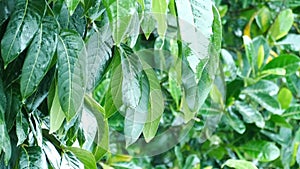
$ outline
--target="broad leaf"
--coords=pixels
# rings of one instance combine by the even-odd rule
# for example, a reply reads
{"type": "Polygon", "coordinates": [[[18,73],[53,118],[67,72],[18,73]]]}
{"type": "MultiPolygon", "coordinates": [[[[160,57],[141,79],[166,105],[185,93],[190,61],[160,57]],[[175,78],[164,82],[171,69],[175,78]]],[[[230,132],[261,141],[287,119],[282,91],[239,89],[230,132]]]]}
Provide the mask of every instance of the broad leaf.
{"type": "Polygon", "coordinates": [[[240,134],[243,134],[245,132],[246,128],[246,127],[243,121],[241,120],[240,119],[237,115],[233,113],[231,109],[230,109],[229,113],[224,116],[226,121],[234,130],[240,134]]]}
{"type": "Polygon", "coordinates": [[[263,117],[260,113],[260,112],[255,109],[251,106],[246,104],[246,103],[238,101],[237,102],[236,100],[235,105],[237,109],[243,117],[243,120],[248,123],[255,123],[258,127],[263,128],[265,126],[265,122],[263,117]]]}
{"type": "Polygon", "coordinates": [[[64,112],[68,121],[73,117],[74,117],[77,112],[80,108],[83,102],[84,95],[86,83],[86,55],[85,51],[84,44],[81,38],[76,32],[64,30],[60,34],[57,48],[58,60],[58,91],[59,99],[62,109],[64,112]]]}
{"type": "Polygon", "coordinates": [[[244,154],[246,157],[247,158],[255,160],[256,159],[259,161],[263,162],[267,162],[272,161],[278,158],[280,154],[280,150],[279,149],[274,143],[265,141],[263,140],[259,140],[255,141],[250,141],[243,145],[238,148],[241,150],[243,150],[244,154]]]}
{"type": "Polygon", "coordinates": [[[282,112],[281,107],[278,101],[273,97],[267,94],[259,93],[247,93],[248,96],[259,104],[267,110],[274,114],[282,114],[283,110],[282,112]]]}
{"type": "Polygon", "coordinates": [[[255,18],[256,22],[258,26],[261,30],[262,32],[266,32],[270,26],[272,21],[272,15],[270,11],[267,7],[262,7],[258,12],[258,13],[255,18]]]}
{"type": "Polygon", "coordinates": [[[86,45],[87,51],[88,73],[87,86],[87,90],[90,91],[96,86],[98,85],[105,71],[105,70],[109,63],[111,58],[112,58],[112,52],[111,50],[113,43],[111,36],[111,31],[110,33],[109,25],[104,25],[106,26],[102,27],[101,32],[97,32],[92,35],[88,41],[86,45]]]}
{"type": "Polygon", "coordinates": [[[226,161],[222,166],[222,169],[225,165],[226,166],[236,169],[257,169],[257,167],[251,162],[243,160],[238,160],[230,159],[226,161]]]}
{"type": "Polygon", "coordinates": [[[44,153],[41,148],[42,147],[33,146],[35,147],[22,147],[21,149],[21,153],[20,157],[19,164],[20,169],[33,169],[31,168],[40,169],[44,169],[48,168],[46,157],[44,153]]]}
{"type": "Polygon", "coordinates": [[[39,24],[45,8],[45,1],[35,0],[18,0],[16,3],[15,10],[12,15],[6,30],[4,36],[1,41],[1,54],[4,61],[5,67],[11,62],[16,59],[19,54],[28,46],[35,33],[38,29],[39,24]]]}
{"type": "Polygon", "coordinates": [[[300,66],[300,58],[298,56],[291,54],[283,54],[273,59],[262,69],[267,70],[278,68],[284,68],[286,70],[286,74],[289,75],[290,75],[298,70],[300,66]]]}
{"type": "Polygon", "coordinates": [[[69,152],[64,152],[66,153],[62,154],[62,158],[60,166],[60,168],[69,169],[84,169],[84,168],[83,164],[79,161],[73,153],[69,152]]]}
{"type": "Polygon", "coordinates": [[[143,19],[141,23],[141,28],[143,31],[145,35],[146,39],[148,39],[151,34],[154,30],[156,26],[157,22],[154,17],[155,16],[151,13],[152,7],[152,0],[140,0],[144,2],[144,8],[143,19]]]}
{"type": "Polygon", "coordinates": [[[279,88],[276,83],[275,83],[271,81],[265,80],[261,80],[256,83],[245,88],[242,92],[245,93],[261,93],[273,95],[277,94],[279,90],[279,88]]]}
{"type": "Polygon", "coordinates": [[[289,108],[290,103],[291,104],[293,97],[292,93],[289,89],[285,88],[281,88],[279,92],[277,97],[280,104],[283,109],[285,109],[289,108]]]}
{"type": "Polygon", "coordinates": [[[74,15],[73,14],[76,8],[80,1],[81,0],[65,0],[66,3],[69,11],[70,15],[74,15]]]}
{"type": "Polygon", "coordinates": [[[96,164],[95,158],[93,154],[90,152],[86,150],[80,148],[72,147],[66,147],[66,149],[72,152],[83,164],[85,169],[97,169],[96,164]]]}
{"type": "Polygon", "coordinates": [[[282,115],[282,117],[287,118],[295,119],[296,120],[300,120],[300,105],[298,104],[290,106],[287,110],[286,108],[286,110],[282,115]]]}
{"type": "Polygon", "coordinates": [[[61,157],[59,153],[52,143],[48,141],[43,141],[43,150],[47,158],[47,159],[52,167],[55,168],[55,169],[60,167],[60,165],[61,157]]]}
{"type": "Polygon", "coordinates": [[[58,26],[55,18],[48,16],[50,17],[45,17],[40,25],[35,37],[34,37],[33,41],[29,47],[23,67],[22,71],[21,80],[20,85],[21,83],[21,91],[23,99],[24,99],[31,95],[37,88],[39,84],[48,71],[56,49],[57,43],[58,26]]]}
{"type": "Polygon", "coordinates": [[[270,28],[269,32],[267,33],[275,40],[277,40],[283,37],[288,33],[291,28],[294,21],[294,18],[293,13],[291,9],[286,9],[282,11],[281,11],[278,16],[277,16],[275,21],[270,28]]]}

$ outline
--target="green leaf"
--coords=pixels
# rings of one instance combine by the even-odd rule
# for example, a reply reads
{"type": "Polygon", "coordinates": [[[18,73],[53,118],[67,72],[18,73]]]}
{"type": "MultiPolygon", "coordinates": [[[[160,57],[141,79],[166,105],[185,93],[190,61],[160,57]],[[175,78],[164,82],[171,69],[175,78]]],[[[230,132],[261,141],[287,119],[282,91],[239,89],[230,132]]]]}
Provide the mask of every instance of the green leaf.
{"type": "Polygon", "coordinates": [[[93,154],[90,152],[86,150],[80,148],[72,147],[66,147],[66,149],[72,152],[83,164],[85,169],[97,169],[96,164],[95,158],[93,154]]]}
{"type": "Polygon", "coordinates": [[[226,166],[237,169],[257,169],[257,167],[251,162],[243,160],[238,160],[230,159],[226,161],[222,166],[223,169],[225,165],[226,166]]]}
{"type": "Polygon", "coordinates": [[[290,103],[291,104],[293,97],[292,92],[288,89],[284,87],[282,88],[281,88],[279,92],[277,97],[280,104],[283,109],[285,109],[289,108],[290,103]]]}
{"type": "Polygon", "coordinates": [[[294,18],[293,13],[291,9],[286,9],[282,11],[281,11],[274,22],[270,28],[269,33],[268,31],[269,36],[273,38],[275,40],[277,40],[283,37],[288,33],[291,28],[294,21],[294,18]]]}
{"type": "Polygon", "coordinates": [[[254,47],[252,40],[247,36],[243,36],[244,46],[245,44],[245,50],[248,62],[250,64],[251,68],[249,71],[253,71],[255,73],[257,69],[257,53],[254,47]]]}
{"type": "Polygon", "coordinates": [[[243,120],[247,123],[255,123],[257,127],[264,128],[265,124],[264,118],[263,117],[260,113],[260,112],[255,109],[251,106],[243,102],[237,101],[236,100],[235,105],[237,109],[243,117],[243,120]]]}
{"type": "Polygon", "coordinates": [[[58,60],[58,94],[61,107],[65,114],[68,121],[76,114],[83,102],[84,95],[86,83],[86,57],[84,45],[83,41],[77,33],[73,31],[63,30],[60,35],[57,48],[58,60]]]}
{"type": "Polygon", "coordinates": [[[86,45],[87,51],[88,72],[87,87],[87,91],[90,91],[96,87],[99,83],[101,79],[102,79],[106,69],[112,57],[112,52],[111,50],[113,43],[111,36],[111,33],[108,24],[103,27],[102,26],[101,32],[95,32],[89,39],[86,45]]]}
{"type": "Polygon", "coordinates": [[[243,145],[238,148],[243,151],[246,158],[249,159],[255,160],[256,159],[259,161],[264,162],[268,162],[272,161],[276,159],[280,156],[280,151],[278,147],[272,142],[268,142],[263,140],[258,140],[254,141],[250,141],[243,145]]]}
{"type": "Polygon", "coordinates": [[[57,150],[54,146],[50,141],[43,141],[43,150],[51,166],[56,169],[60,167],[61,157],[57,150]]]}
{"type": "Polygon", "coordinates": [[[224,116],[227,123],[228,124],[237,132],[240,134],[243,134],[245,132],[246,128],[246,127],[242,120],[240,120],[238,116],[232,112],[231,108],[229,112],[229,113],[224,116]]]}
{"type": "Polygon", "coordinates": [[[1,41],[1,54],[4,61],[5,68],[10,62],[16,59],[19,54],[28,46],[35,33],[38,29],[40,22],[41,17],[43,14],[45,7],[44,1],[36,0],[18,0],[16,3],[15,10],[12,15],[7,27],[6,31],[1,41]]]}
{"type": "Polygon", "coordinates": [[[267,110],[274,114],[279,114],[279,115],[283,113],[283,111],[281,109],[279,102],[273,97],[267,94],[261,93],[247,93],[248,96],[259,104],[267,110]]]}
{"type": "Polygon", "coordinates": [[[13,0],[14,1],[10,0],[4,0],[0,1],[0,27],[1,27],[3,23],[7,20],[11,13],[14,9],[15,1],[13,0]]]}
{"type": "Polygon", "coordinates": [[[289,33],[284,39],[276,43],[278,45],[282,45],[286,47],[286,46],[290,48],[291,50],[295,51],[299,51],[300,49],[300,44],[296,42],[299,42],[300,40],[300,35],[291,33],[289,33]]]}
{"type": "Polygon", "coordinates": [[[20,169],[33,169],[31,168],[40,169],[44,169],[48,168],[46,157],[41,148],[41,147],[34,146],[32,147],[23,147],[21,148],[21,152],[19,161],[19,165],[20,169]]]}
{"type": "Polygon", "coordinates": [[[82,169],[84,168],[83,164],[79,161],[73,153],[70,152],[66,152],[62,154],[62,159],[61,163],[60,168],[64,168],[68,169],[66,168],[78,169],[82,169]]]}
{"type": "Polygon", "coordinates": [[[1,102],[0,107],[0,134],[1,132],[0,139],[0,154],[2,150],[4,153],[4,157],[5,165],[8,165],[8,163],[11,157],[11,144],[10,137],[9,137],[6,125],[5,119],[6,101],[6,97],[3,88],[2,79],[0,79],[0,98],[1,102]]]}
{"type": "Polygon", "coordinates": [[[152,0],[140,0],[144,2],[144,6],[145,6],[143,15],[143,19],[141,23],[141,28],[143,31],[145,35],[145,36],[147,40],[156,27],[157,22],[154,17],[155,16],[151,13],[152,7],[152,0]]]}
{"type": "MultiPolygon", "coordinates": [[[[97,135],[95,139],[97,144],[95,148],[93,149],[93,153],[96,161],[98,162],[109,149],[109,132],[108,123],[107,119],[104,118],[104,113],[105,115],[104,109],[92,98],[86,95],[85,97],[84,104],[84,111],[91,113],[93,115],[97,122],[97,135]]],[[[90,138],[93,140],[94,140],[94,138],[90,138]]],[[[85,122],[88,123],[90,122],[85,122]]]]}
{"type": "Polygon", "coordinates": [[[292,125],[288,123],[284,117],[277,115],[272,115],[270,119],[270,120],[274,122],[278,125],[282,127],[289,128],[294,128],[291,126],[292,125]]]}
{"type": "Polygon", "coordinates": [[[261,93],[273,95],[277,94],[279,90],[279,88],[276,83],[272,82],[273,81],[263,80],[259,80],[258,82],[254,84],[249,86],[242,90],[243,93],[261,93]]]}
{"type": "Polygon", "coordinates": [[[196,156],[198,155],[192,154],[191,154],[186,158],[185,163],[183,167],[183,169],[191,169],[195,167],[195,164],[196,166],[199,162],[200,164],[200,161],[198,157],[196,156]]]}
{"type": "Polygon", "coordinates": [[[157,21],[157,31],[160,37],[164,38],[167,28],[167,20],[166,16],[168,7],[167,1],[165,0],[152,0],[152,12],[154,17],[157,21]]]}
{"type": "Polygon", "coordinates": [[[63,123],[63,122],[66,117],[63,111],[59,102],[58,89],[57,85],[55,85],[55,93],[52,104],[50,111],[50,128],[49,132],[50,134],[56,131],[60,128],[63,123]]]}
{"type": "Polygon", "coordinates": [[[291,118],[296,120],[300,120],[300,105],[298,104],[290,106],[287,110],[286,108],[286,110],[282,115],[282,117],[287,118],[291,118]]]}
{"type": "Polygon", "coordinates": [[[34,38],[27,52],[26,58],[23,65],[20,86],[21,84],[21,91],[23,99],[27,98],[29,96],[37,89],[38,85],[46,74],[49,69],[52,60],[56,49],[57,43],[58,26],[56,21],[54,17],[46,16],[48,17],[44,17],[34,38]]]}
{"type": "Polygon", "coordinates": [[[116,45],[120,45],[120,43],[124,41],[127,38],[131,36],[135,36],[138,34],[139,26],[139,20],[136,8],[136,1],[132,0],[129,0],[125,2],[124,1],[116,0],[105,0],[104,3],[105,6],[107,11],[110,23],[111,28],[113,33],[113,38],[116,44],[116,45]]]}
{"type": "Polygon", "coordinates": [[[218,54],[219,52],[220,54],[221,49],[222,37],[222,24],[220,15],[218,10],[216,6],[214,4],[213,6],[213,12],[214,18],[212,26],[213,35],[212,36],[212,40],[211,40],[213,44],[214,48],[218,54]]]}
{"type": "Polygon", "coordinates": [[[147,120],[143,129],[143,134],[145,138],[146,142],[147,142],[151,141],[154,137],[158,129],[161,117],[164,111],[164,100],[161,89],[159,81],[156,76],[155,72],[149,67],[151,66],[147,67],[144,66],[144,71],[147,77],[149,83],[150,91],[149,96],[148,111],[147,120]]]}
{"type": "Polygon", "coordinates": [[[264,70],[268,70],[278,68],[284,68],[286,70],[286,74],[289,75],[296,72],[299,69],[300,65],[300,58],[298,56],[291,54],[283,54],[271,60],[263,69],[264,70]]]}
{"type": "Polygon", "coordinates": [[[65,2],[68,8],[70,15],[74,15],[72,14],[74,13],[76,8],[80,1],[81,0],[65,0],[65,2]]]}
{"type": "Polygon", "coordinates": [[[267,31],[271,24],[272,20],[272,15],[270,11],[267,7],[262,7],[258,12],[256,16],[255,17],[256,22],[258,26],[261,30],[263,33],[267,31]]]}
{"type": "Polygon", "coordinates": [[[19,111],[16,118],[16,135],[17,133],[18,141],[17,146],[23,143],[26,139],[29,133],[29,123],[25,116],[24,115],[22,111],[19,111]]]}

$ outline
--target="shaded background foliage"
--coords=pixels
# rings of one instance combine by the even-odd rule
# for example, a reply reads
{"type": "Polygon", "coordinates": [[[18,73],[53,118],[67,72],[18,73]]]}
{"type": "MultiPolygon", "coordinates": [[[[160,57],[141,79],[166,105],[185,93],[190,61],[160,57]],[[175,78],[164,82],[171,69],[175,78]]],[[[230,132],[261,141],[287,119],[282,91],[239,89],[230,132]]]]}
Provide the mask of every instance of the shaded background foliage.
{"type": "Polygon", "coordinates": [[[181,1],[129,0],[124,3],[112,0],[50,0],[46,1],[32,0],[0,0],[0,34],[1,40],[0,79],[0,168],[167,168],[182,168],[186,169],[199,168],[300,168],[300,131],[299,127],[300,111],[300,83],[299,32],[300,2],[296,0],[270,1],[249,0],[205,1],[201,0],[181,1]],[[195,123],[185,138],[173,148],[159,155],[134,158],[137,152],[143,149],[134,147],[136,140],[143,137],[149,142],[154,136],[183,122],[191,121],[195,123]],[[165,24],[166,18],[162,17],[167,13],[191,21],[196,28],[204,32],[210,47],[206,57],[197,60],[198,69],[193,69],[193,62],[197,54],[182,40],[179,22],[165,24]],[[156,69],[140,70],[149,63],[137,54],[140,49],[152,49],[168,51],[173,56],[154,55],[157,65],[180,62],[173,68],[165,68],[167,72],[156,69]],[[126,108],[134,105],[152,112],[156,111],[163,113],[156,122],[139,124],[129,120],[136,115],[126,108]],[[120,141],[129,148],[111,146],[111,151],[106,152],[113,140],[109,140],[112,136],[111,130],[126,134],[120,141]],[[151,98],[151,92],[157,89],[161,91],[156,99],[151,98]],[[185,93],[196,92],[196,102],[185,93]],[[166,106],[164,110],[152,110],[161,103],[166,106]],[[191,77],[195,81],[178,77],[191,77]],[[125,104],[125,117],[121,114],[125,104]],[[156,15],[146,15],[154,11],[156,15]],[[192,86],[197,83],[196,91],[192,86]],[[87,123],[94,124],[92,129],[87,123]],[[191,9],[186,14],[184,9],[191,9]],[[118,154],[112,153],[114,149],[118,154]]]}

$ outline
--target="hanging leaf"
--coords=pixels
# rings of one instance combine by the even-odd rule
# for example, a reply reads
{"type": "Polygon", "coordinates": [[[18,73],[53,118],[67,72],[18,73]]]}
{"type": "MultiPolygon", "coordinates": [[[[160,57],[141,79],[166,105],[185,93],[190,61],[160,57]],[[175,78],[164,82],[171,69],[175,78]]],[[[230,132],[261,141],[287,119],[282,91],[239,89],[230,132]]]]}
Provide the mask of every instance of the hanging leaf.
{"type": "Polygon", "coordinates": [[[19,54],[28,46],[35,33],[38,29],[39,24],[45,8],[45,1],[35,0],[18,0],[16,3],[15,10],[12,15],[7,27],[6,31],[1,41],[1,54],[4,61],[5,68],[10,62],[16,59],[19,54]]]}
{"type": "Polygon", "coordinates": [[[34,38],[33,41],[29,47],[24,63],[22,70],[21,80],[20,85],[21,83],[21,91],[23,99],[24,99],[31,95],[37,88],[39,84],[48,71],[56,49],[57,43],[58,26],[54,18],[49,16],[50,17],[44,17],[34,38]]]}
{"type": "Polygon", "coordinates": [[[154,30],[156,27],[157,22],[154,17],[154,15],[155,14],[151,13],[152,7],[152,0],[140,0],[144,2],[144,8],[143,19],[141,23],[141,28],[143,31],[145,35],[146,39],[150,39],[149,38],[151,34],[154,30]]]}
{"type": "Polygon", "coordinates": [[[65,30],[60,33],[57,49],[58,59],[58,94],[61,107],[64,112],[66,117],[68,121],[73,117],[74,117],[77,112],[80,108],[83,102],[84,95],[86,83],[86,55],[85,51],[84,44],[81,38],[76,32],[72,31],[65,30]]]}
{"type": "Polygon", "coordinates": [[[47,141],[43,141],[43,150],[47,158],[47,159],[52,167],[55,168],[55,169],[60,167],[61,157],[57,150],[51,142],[47,141]]]}
{"type": "Polygon", "coordinates": [[[113,43],[111,36],[111,31],[110,33],[109,25],[107,24],[101,28],[100,32],[97,32],[92,35],[91,36],[88,41],[86,45],[87,51],[88,73],[87,87],[87,91],[90,91],[96,87],[99,83],[112,57],[112,52],[111,50],[113,43]]]}
{"type": "Polygon", "coordinates": [[[32,147],[21,147],[21,152],[20,156],[19,165],[20,169],[30,169],[34,168],[39,169],[43,169],[48,168],[46,157],[41,148],[41,147],[34,146],[32,147]]]}

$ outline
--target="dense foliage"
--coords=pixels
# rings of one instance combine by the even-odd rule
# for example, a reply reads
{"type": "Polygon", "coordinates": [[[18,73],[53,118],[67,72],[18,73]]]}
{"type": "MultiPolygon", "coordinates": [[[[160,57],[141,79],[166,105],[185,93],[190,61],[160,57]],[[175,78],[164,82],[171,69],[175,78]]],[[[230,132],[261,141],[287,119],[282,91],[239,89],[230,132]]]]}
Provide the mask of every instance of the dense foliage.
{"type": "Polygon", "coordinates": [[[299,30],[300,4],[297,0],[276,1],[242,0],[215,1],[199,0],[26,0],[0,0],[0,28],[1,46],[0,71],[0,168],[63,168],[84,168],[88,169],[103,168],[179,168],[187,169],[198,168],[300,168],[300,129],[298,125],[300,117],[300,85],[299,30]]]}

